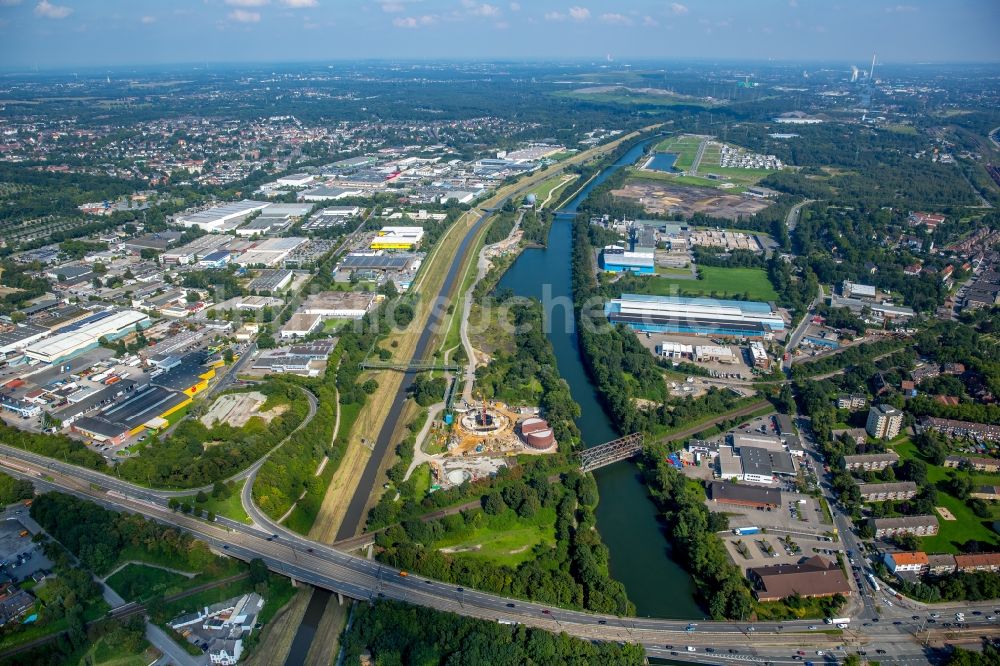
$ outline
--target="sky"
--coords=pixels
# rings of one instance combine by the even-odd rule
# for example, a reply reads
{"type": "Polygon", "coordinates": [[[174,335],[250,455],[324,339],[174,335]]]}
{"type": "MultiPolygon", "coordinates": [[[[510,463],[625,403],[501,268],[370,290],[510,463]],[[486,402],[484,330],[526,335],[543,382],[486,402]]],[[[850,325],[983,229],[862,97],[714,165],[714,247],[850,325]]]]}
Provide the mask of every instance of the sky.
{"type": "Polygon", "coordinates": [[[61,68],[196,63],[322,61],[353,59],[602,59],[690,59],[866,62],[876,50],[880,62],[1000,62],[1000,0],[568,0],[88,0],[0,0],[0,68],[61,68]]]}

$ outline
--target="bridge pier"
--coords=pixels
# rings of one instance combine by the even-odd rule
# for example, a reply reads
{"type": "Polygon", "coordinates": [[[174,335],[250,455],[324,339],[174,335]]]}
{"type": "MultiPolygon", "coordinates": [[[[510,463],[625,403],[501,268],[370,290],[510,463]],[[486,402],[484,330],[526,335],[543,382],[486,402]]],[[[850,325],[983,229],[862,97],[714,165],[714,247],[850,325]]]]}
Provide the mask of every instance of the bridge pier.
{"type": "Polygon", "coordinates": [[[338,605],[343,606],[344,604],[344,597],[342,593],[338,592],[337,591],[337,595],[338,605]]]}

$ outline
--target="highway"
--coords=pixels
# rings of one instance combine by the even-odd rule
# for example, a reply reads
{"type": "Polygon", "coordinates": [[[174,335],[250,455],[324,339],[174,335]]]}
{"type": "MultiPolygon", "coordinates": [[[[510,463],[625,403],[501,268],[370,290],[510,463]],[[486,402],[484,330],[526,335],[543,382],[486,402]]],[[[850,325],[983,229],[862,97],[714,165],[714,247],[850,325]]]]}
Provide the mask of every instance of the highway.
{"type": "MultiPolygon", "coordinates": [[[[401,572],[374,561],[347,554],[282,529],[248,505],[258,525],[247,525],[223,519],[212,523],[167,509],[163,495],[96,472],[0,445],[1,463],[10,474],[32,480],[41,491],[56,490],[89,499],[111,510],[132,512],[183,529],[223,553],[245,560],[261,557],[274,572],[356,599],[389,598],[487,620],[515,622],[594,640],[639,642],[652,654],[670,653],[666,645],[702,648],[728,646],[739,651],[731,656],[746,659],[748,652],[767,658],[793,655],[795,650],[835,650],[839,647],[887,649],[883,664],[898,658],[915,659],[922,655],[921,641],[957,640],[965,636],[975,642],[979,636],[1000,636],[1000,628],[982,616],[969,616],[967,632],[925,624],[926,618],[914,622],[908,610],[900,609],[892,616],[883,613],[882,621],[854,627],[843,635],[824,633],[815,621],[757,623],[752,630],[746,622],[700,622],[689,631],[687,621],[641,618],[625,618],[568,610],[486,593],[401,572]],[[899,624],[889,623],[894,616],[899,624]]],[[[967,611],[977,604],[963,604],[967,611]]],[[[718,659],[731,658],[727,652],[718,659]]]]}

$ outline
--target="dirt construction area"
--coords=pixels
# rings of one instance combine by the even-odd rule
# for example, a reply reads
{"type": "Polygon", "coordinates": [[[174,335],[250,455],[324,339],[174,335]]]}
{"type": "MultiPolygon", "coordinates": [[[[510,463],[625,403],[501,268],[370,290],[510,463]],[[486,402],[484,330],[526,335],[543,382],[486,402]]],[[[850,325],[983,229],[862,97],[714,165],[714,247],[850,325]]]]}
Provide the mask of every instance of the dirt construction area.
{"type": "Polygon", "coordinates": [[[218,421],[234,427],[242,427],[254,416],[262,417],[268,423],[286,409],[283,405],[265,412],[259,411],[268,398],[261,393],[254,391],[243,393],[227,394],[219,397],[206,414],[201,417],[201,422],[209,428],[218,421]]]}
{"type": "Polygon", "coordinates": [[[733,194],[723,194],[717,189],[682,185],[659,181],[635,179],[627,181],[623,187],[612,191],[612,195],[639,203],[650,213],[659,214],[678,214],[690,218],[695,212],[735,220],[743,216],[750,216],[769,206],[768,202],[733,194]]]}

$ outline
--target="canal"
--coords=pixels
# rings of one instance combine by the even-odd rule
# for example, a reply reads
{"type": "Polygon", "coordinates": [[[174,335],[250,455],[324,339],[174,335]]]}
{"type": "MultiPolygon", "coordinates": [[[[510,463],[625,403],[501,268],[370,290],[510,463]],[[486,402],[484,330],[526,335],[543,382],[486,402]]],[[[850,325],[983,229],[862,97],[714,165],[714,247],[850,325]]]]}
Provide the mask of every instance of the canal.
{"type": "MultiPolygon", "coordinates": [[[[638,469],[630,460],[595,471],[601,499],[596,511],[598,528],[611,556],[610,567],[613,577],[623,583],[640,616],[693,619],[705,616],[694,600],[694,588],[688,573],[672,559],[669,545],[638,469]]],[[[568,382],[574,400],[581,406],[581,415],[576,421],[586,446],[596,445],[619,437],[585,369],[578,345],[572,306],[572,222],[578,206],[592,190],[620,168],[637,162],[650,139],[636,145],[614,164],[599,174],[556,214],[545,248],[525,249],[500,281],[498,289],[508,288],[518,295],[541,300],[546,306],[547,334],[553,346],[560,374],[568,382]]]]}

